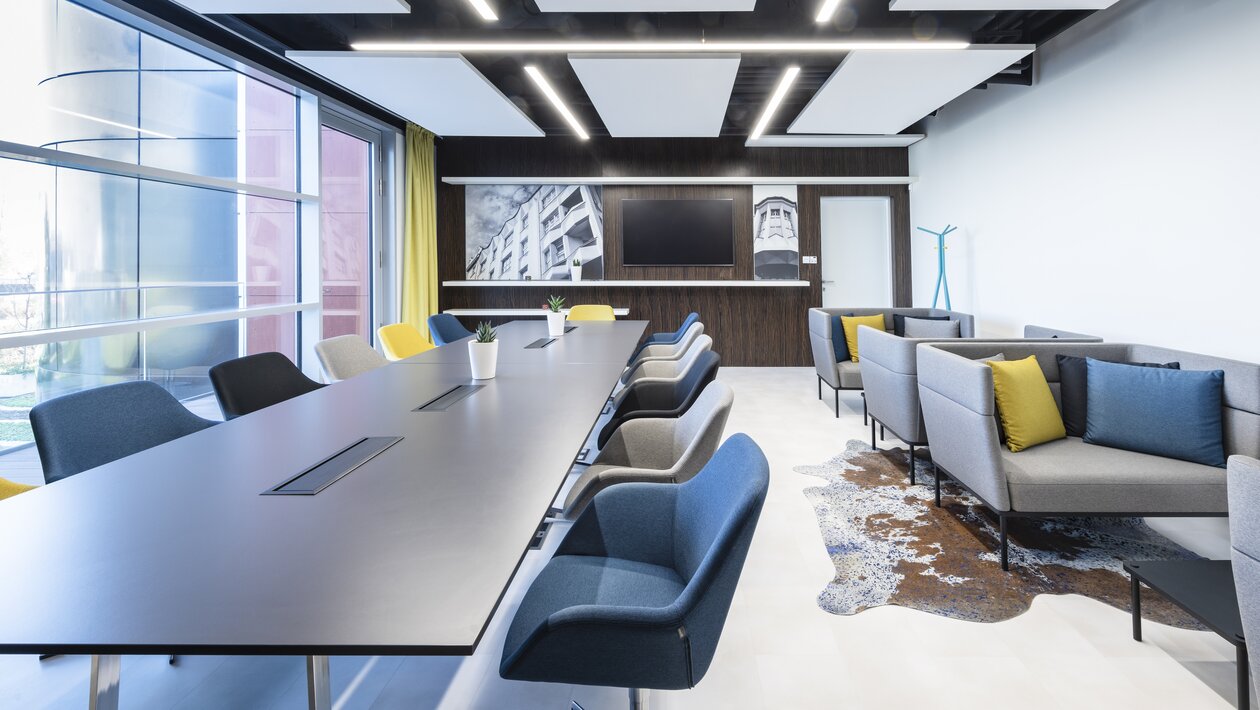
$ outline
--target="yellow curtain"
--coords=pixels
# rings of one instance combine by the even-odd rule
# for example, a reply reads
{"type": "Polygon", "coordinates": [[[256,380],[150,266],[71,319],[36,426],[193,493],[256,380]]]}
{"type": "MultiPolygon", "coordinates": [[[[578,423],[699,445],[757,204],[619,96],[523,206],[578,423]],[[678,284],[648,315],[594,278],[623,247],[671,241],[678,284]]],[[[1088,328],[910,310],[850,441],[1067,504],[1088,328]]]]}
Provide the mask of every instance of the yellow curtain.
{"type": "Polygon", "coordinates": [[[434,134],[417,125],[408,124],[406,131],[406,172],[402,291],[402,320],[414,325],[424,333],[428,333],[427,318],[438,311],[438,285],[435,182],[434,134]]]}

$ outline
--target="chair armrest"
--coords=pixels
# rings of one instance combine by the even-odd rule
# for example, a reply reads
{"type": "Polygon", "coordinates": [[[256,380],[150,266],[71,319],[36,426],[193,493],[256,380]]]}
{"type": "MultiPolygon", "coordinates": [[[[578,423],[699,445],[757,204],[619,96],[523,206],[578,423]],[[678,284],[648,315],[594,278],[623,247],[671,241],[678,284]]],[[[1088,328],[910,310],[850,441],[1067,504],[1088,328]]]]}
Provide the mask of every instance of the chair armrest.
{"type": "Polygon", "coordinates": [[[1260,461],[1250,457],[1241,455],[1235,455],[1228,458],[1227,467],[1227,485],[1230,535],[1232,548],[1254,557],[1260,557],[1260,522],[1254,512],[1260,505],[1260,461]]]}
{"type": "Polygon", "coordinates": [[[601,491],[576,519],[555,554],[610,557],[673,567],[674,514],[678,487],[671,484],[625,483],[601,491]]]}

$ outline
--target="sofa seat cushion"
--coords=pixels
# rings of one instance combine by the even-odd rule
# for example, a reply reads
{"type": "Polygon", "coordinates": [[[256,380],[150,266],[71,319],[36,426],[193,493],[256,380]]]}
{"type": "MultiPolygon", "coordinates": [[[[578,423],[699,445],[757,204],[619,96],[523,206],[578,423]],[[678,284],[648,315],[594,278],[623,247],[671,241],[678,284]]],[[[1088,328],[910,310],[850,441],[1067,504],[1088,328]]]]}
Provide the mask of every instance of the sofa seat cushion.
{"type": "Polygon", "coordinates": [[[857,361],[849,360],[837,363],[837,372],[839,379],[841,388],[846,389],[860,389],[863,387],[862,382],[860,366],[857,361]]]}
{"type": "Polygon", "coordinates": [[[1223,513],[1227,511],[1225,471],[1216,467],[1085,443],[1081,438],[1069,437],[1015,453],[1000,449],[1009,487],[1012,510],[1026,512],[1165,513],[1223,513]]]}

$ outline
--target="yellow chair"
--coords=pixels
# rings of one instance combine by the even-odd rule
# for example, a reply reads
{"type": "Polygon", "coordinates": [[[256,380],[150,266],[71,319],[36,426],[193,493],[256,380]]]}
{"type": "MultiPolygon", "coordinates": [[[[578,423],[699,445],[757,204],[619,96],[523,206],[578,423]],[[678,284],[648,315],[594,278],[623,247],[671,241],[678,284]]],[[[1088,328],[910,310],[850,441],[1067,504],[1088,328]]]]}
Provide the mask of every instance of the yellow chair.
{"type": "Polygon", "coordinates": [[[33,489],[37,486],[16,483],[6,479],[0,478],[0,501],[33,489]]]}
{"type": "Polygon", "coordinates": [[[408,323],[398,323],[381,327],[377,332],[386,357],[392,361],[396,361],[405,359],[435,348],[417,328],[408,323]]]}
{"type": "Polygon", "coordinates": [[[615,321],[616,318],[612,307],[607,305],[576,305],[571,308],[568,314],[568,320],[585,321],[615,321]]]}

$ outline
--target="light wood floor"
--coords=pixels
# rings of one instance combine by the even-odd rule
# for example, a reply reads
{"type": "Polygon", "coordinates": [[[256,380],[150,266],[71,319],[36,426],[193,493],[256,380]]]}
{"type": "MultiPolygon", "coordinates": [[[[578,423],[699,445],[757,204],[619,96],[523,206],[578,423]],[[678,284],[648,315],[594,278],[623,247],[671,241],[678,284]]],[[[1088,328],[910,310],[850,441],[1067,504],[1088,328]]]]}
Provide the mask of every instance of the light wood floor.
{"type": "MultiPolygon", "coordinates": [[[[795,465],[820,462],[840,452],[849,438],[865,438],[859,397],[842,394],[843,418],[835,420],[828,404],[817,400],[812,369],[723,368],[721,378],[735,389],[736,401],[727,432],[747,432],[764,447],[772,466],[771,489],[714,665],[696,689],[651,694],[655,709],[824,708],[1004,708],[1213,710],[1234,706],[1234,649],[1211,633],[1176,630],[1147,622],[1145,643],[1131,641],[1128,615],[1082,596],[1039,597],[1030,611],[1011,621],[991,625],[953,621],[898,607],[877,608],[848,618],[820,611],[814,598],[835,573],[822,545],[813,511],[801,491],[817,481],[791,471],[795,465]]],[[[624,690],[506,682],[497,677],[497,666],[507,623],[527,585],[564,532],[555,529],[543,550],[529,555],[477,654],[469,658],[334,658],[331,663],[337,710],[406,708],[567,709],[572,698],[589,710],[626,708],[624,690]]],[[[305,708],[304,666],[301,658],[184,657],[174,669],[161,657],[126,657],[121,690],[123,708],[295,709],[305,708]]],[[[41,663],[33,657],[0,657],[0,709],[83,708],[87,701],[88,658],[67,657],[41,663]]],[[[1220,558],[1228,554],[1228,532],[1223,520],[1158,520],[1159,528],[1202,554],[1220,558]]],[[[31,453],[16,464],[0,457],[0,477],[30,468],[31,453]]],[[[0,613],[57,613],[53,610],[5,610],[0,613]]]]}

